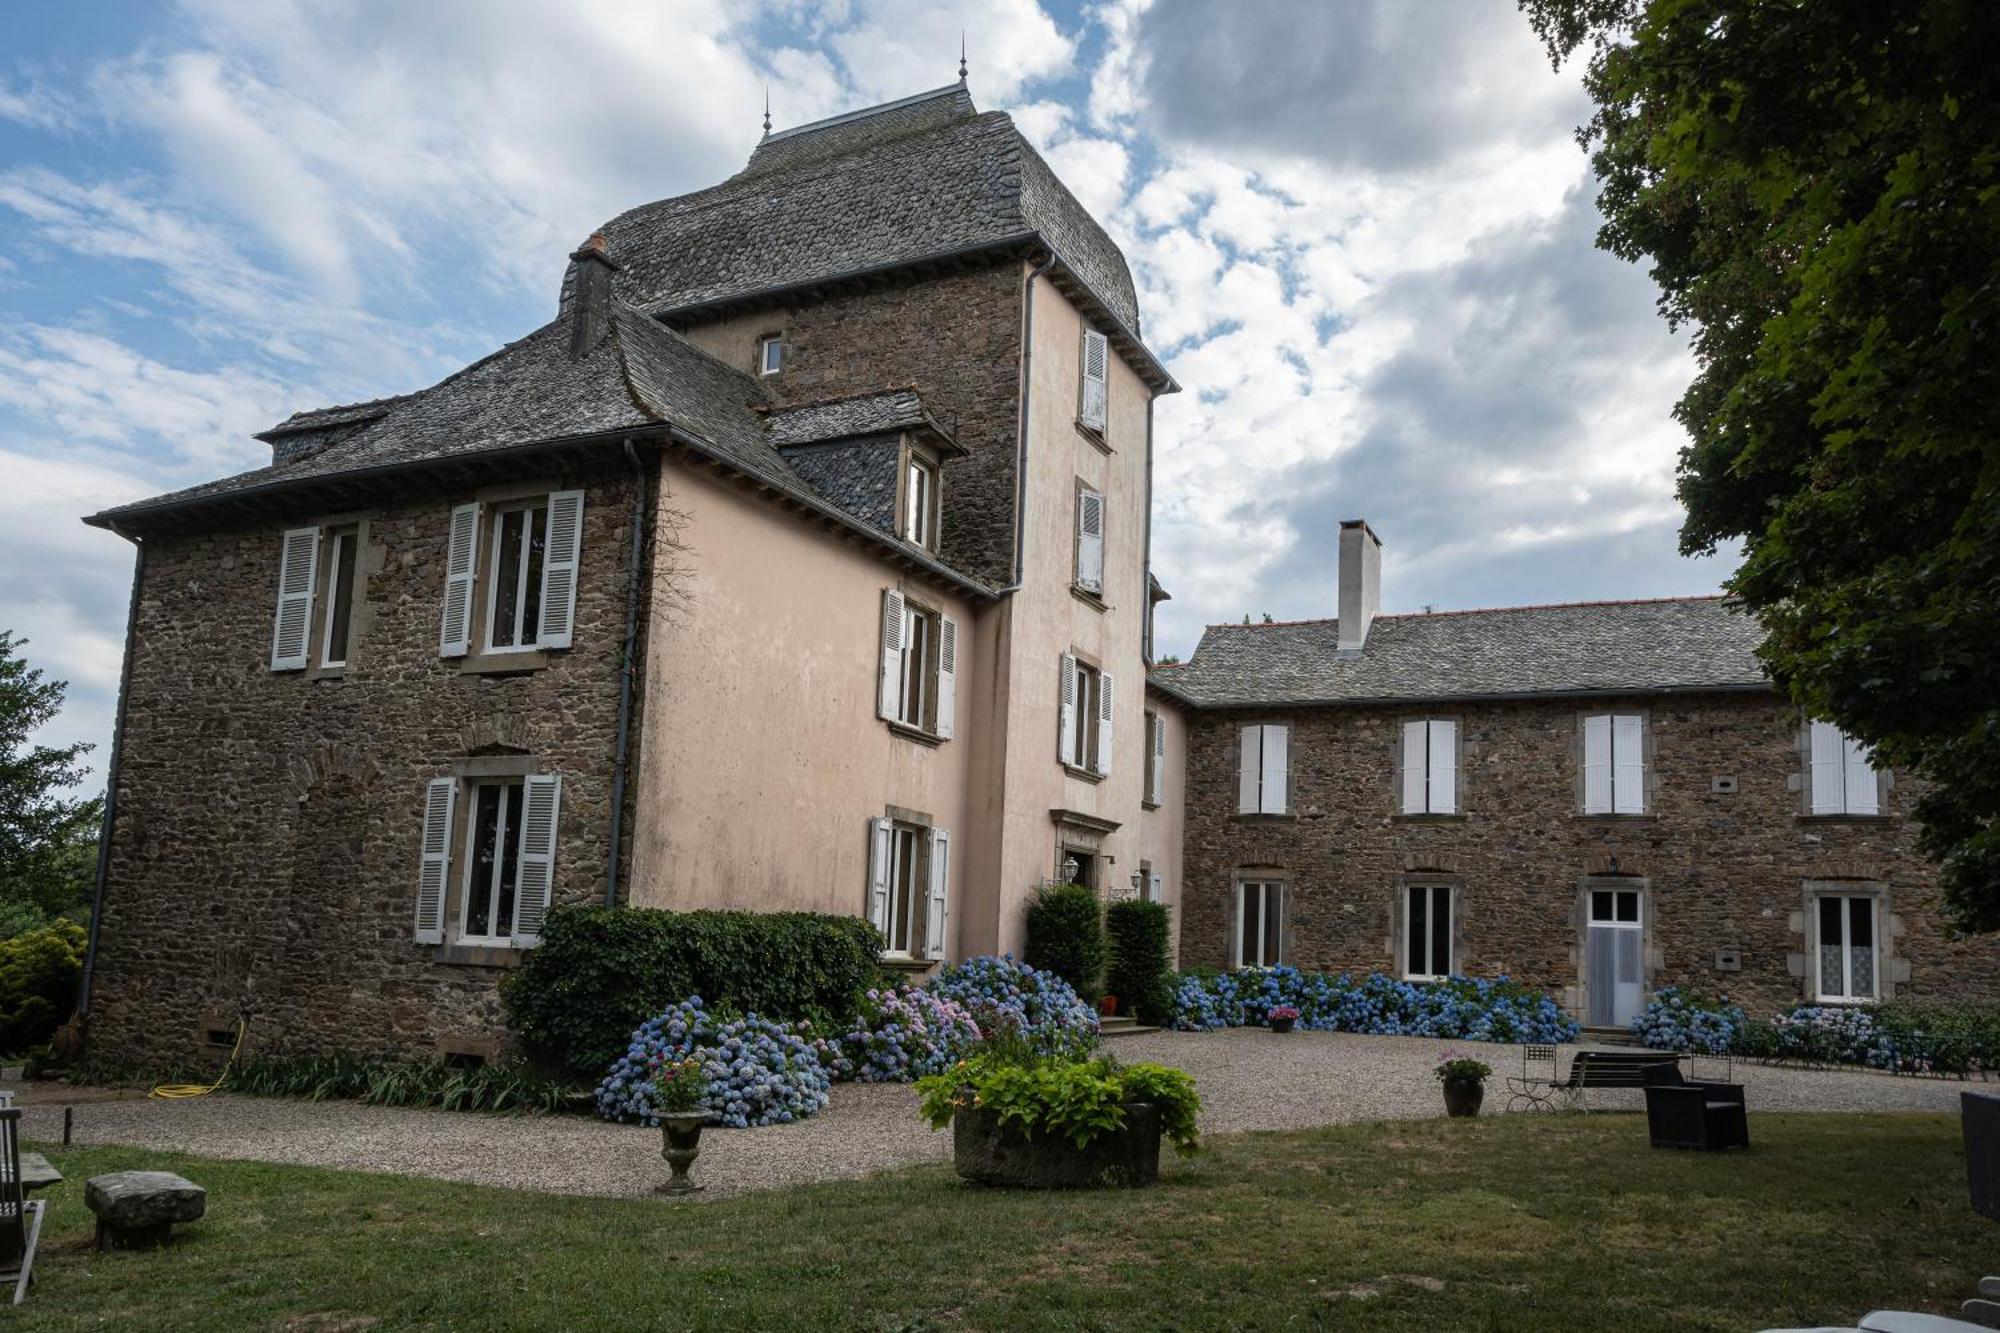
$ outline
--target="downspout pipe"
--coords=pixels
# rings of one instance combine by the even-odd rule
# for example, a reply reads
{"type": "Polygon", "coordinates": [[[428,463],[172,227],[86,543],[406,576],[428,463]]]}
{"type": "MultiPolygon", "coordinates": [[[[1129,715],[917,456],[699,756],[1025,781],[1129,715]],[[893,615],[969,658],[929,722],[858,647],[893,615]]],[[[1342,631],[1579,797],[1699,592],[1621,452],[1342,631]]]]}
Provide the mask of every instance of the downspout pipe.
{"type": "Polygon", "coordinates": [[[1025,555],[1024,540],[1033,336],[1034,283],[1056,265],[1058,259],[1052,251],[1041,264],[1030,271],[1024,281],[1023,343],[1021,357],[1021,383],[1017,435],[1017,452],[1015,486],[1014,545],[1013,577],[1009,587],[997,591],[1003,594],[1018,590],[1023,584],[1025,555]]]}
{"type": "Polygon", "coordinates": [[[637,646],[646,501],[648,492],[647,473],[629,437],[623,439],[623,450],[632,470],[632,493],[625,630],[621,655],[619,703],[611,802],[608,861],[604,905],[609,908],[618,906],[618,888],[629,765],[631,720],[637,646]]]}
{"type": "Polygon", "coordinates": [[[114,714],[114,725],[107,769],[103,816],[101,825],[85,960],[83,965],[76,1014],[78,1022],[88,1014],[91,999],[95,959],[98,951],[103,907],[116,814],[122,746],[126,731],[128,699],[135,647],[137,616],[145,567],[146,547],[143,540],[119,529],[115,524],[106,525],[134,546],[134,569],[129,599],[123,658],[114,714]]]}

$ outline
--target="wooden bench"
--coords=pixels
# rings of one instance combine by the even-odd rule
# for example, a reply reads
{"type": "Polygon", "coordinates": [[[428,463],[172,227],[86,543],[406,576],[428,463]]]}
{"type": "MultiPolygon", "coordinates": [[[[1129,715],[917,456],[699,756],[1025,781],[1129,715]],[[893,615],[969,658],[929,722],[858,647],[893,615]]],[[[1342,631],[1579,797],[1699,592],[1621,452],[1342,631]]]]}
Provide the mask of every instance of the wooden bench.
{"type": "Polygon", "coordinates": [[[1643,1089],[1646,1085],[1646,1070],[1666,1063],[1678,1067],[1681,1057],[1672,1053],[1646,1050],[1585,1050],[1575,1053],[1565,1076],[1556,1076],[1553,1050],[1546,1055],[1548,1073],[1540,1076],[1529,1071],[1527,1062],[1531,1057],[1524,1051],[1524,1075],[1508,1081],[1513,1093],[1509,1103],[1509,1110],[1554,1110],[1560,1104],[1571,1109],[1589,1110],[1587,1095],[1590,1089],[1643,1089]]]}

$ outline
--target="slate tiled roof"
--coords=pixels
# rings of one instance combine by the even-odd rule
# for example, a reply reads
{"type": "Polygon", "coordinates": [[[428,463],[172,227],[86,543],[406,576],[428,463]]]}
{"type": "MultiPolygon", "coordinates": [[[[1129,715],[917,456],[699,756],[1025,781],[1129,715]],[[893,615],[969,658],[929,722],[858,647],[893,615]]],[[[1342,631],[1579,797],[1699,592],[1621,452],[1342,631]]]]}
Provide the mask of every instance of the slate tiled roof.
{"type": "Polygon", "coordinates": [[[617,290],[622,298],[654,313],[665,313],[1041,236],[1056,247],[1097,299],[1136,337],[1141,327],[1131,275],[1119,250],[1002,113],[978,113],[962,84],[900,102],[771,136],[758,147],[745,171],[715,187],[631,209],[598,229],[621,270],[617,290]]]}
{"type": "Polygon", "coordinates": [[[956,449],[955,442],[929,414],[916,390],[906,388],[769,410],[769,434],[772,445],[781,448],[919,428],[934,434],[956,449]]]}
{"type": "Polygon", "coordinates": [[[1610,602],[1376,617],[1359,653],[1340,653],[1335,620],[1208,627],[1189,662],[1154,670],[1157,684],[1195,705],[1218,707],[1314,703],[1383,702],[1518,696],[1752,688],[1769,684],[1753,652],[1763,633],[1754,619],[1713,597],[1650,601],[1610,602]]]}

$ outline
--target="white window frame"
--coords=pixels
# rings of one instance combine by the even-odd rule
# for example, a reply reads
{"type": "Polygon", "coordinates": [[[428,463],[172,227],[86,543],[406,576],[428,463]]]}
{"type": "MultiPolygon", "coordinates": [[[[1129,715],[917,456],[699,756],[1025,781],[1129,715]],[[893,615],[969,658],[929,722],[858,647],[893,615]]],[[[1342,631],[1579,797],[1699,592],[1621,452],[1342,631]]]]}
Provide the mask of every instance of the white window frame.
{"type": "Polygon", "coordinates": [[[527,789],[524,777],[493,777],[468,780],[464,841],[456,935],[458,943],[472,946],[511,947],[522,899],[523,833],[526,826],[527,789]],[[492,911],[492,934],[474,935],[468,932],[473,896],[473,875],[477,865],[477,843],[481,794],[488,787],[502,789],[496,826],[496,849],[493,866],[493,880],[485,888],[492,911]],[[500,885],[498,880],[506,864],[503,844],[508,837],[514,840],[515,877],[513,903],[514,918],[501,923],[498,916],[500,885]],[[521,790],[522,819],[518,827],[508,827],[507,816],[509,788],[521,790]]]}
{"type": "Polygon", "coordinates": [[[903,725],[928,732],[932,731],[938,666],[935,644],[937,615],[905,599],[903,603],[903,622],[898,672],[897,721],[903,725]]]}
{"type": "Polygon", "coordinates": [[[550,495],[543,495],[494,505],[491,511],[484,574],[486,593],[484,652],[494,655],[538,650],[547,607],[539,604],[535,639],[497,647],[493,640],[498,605],[503,594],[498,585],[502,542],[508,514],[518,512],[525,514],[520,540],[522,547],[513,595],[517,627],[525,605],[530,584],[534,583],[537,599],[542,598],[546,590],[545,574],[549,557],[549,525],[553,516],[550,495]],[[544,514],[544,544],[542,569],[531,580],[529,553],[532,546],[533,516],[538,509],[544,514]]]}
{"type": "Polygon", "coordinates": [[[904,469],[901,535],[905,540],[926,550],[935,550],[937,546],[937,521],[939,510],[939,469],[936,462],[913,450],[908,453],[904,469]]]}
{"type": "Polygon", "coordinates": [[[348,651],[352,650],[352,620],[353,600],[360,581],[359,559],[360,555],[358,527],[336,529],[330,534],[329,555],[326,566],[325,614],[321,625],[320,664],[323,669],[345,668],[348,660],[345,655],[337,659],[332,656],[332,647],[336,625],[343,551],[353,551],[354,562],[349,571],[349,614],[347,627],[348,651]]]}
{"type": "Polygon", "coordinates": [[[1290,740],[1290,725],[1285,723],[1254,723],[1244,725],[1239,732],[1239,793],[1238,814],[1289,814],[1290,740]],[[1271,751],[1274,738],[1283,749],[1283,762],[1273,781],[1271,751]],[[1253,787],[1250,777],[1251,732],[1256,732],[1256,779],[1253,787]],[[1246,801],[1254,792],[1254,800],[1246,801]]]}
{"type": "Polygon", "coordinates": [[[1846,734],[1834,723],[1816,720],[1809,722],[1807,740],[1808,811],[1815,815],[1863,817],[1882,814],[1880,773],[1873,765],[1872,748],[1846,734]],[[1822,750],[1828,751],[1829,759],[1821,759],[1822,750]]]}
{"type": "Polygon", "coordinates": [[[1404,885],[1402,908],[1402,978],[1409,981],[1439,981],[1453,974],[1456,920],[1456,891],[1450,883],[1418,882],[1404,885]],[[1423,959],[1429,970],[1418,970],[1411,965],[1413,946],[1419,942],[1412,932],[1412,896],[1419,892],[1427,896],[1425,928],[1421,941],[1423,959]],[[1444,969],[1437,970],[1434,944],[1435,935],[1431,926],[1440,894],[1444,899],[1446,928],[1444,969]]]}
{"type": "Polygon", "coordinates": [[[1458,762],[1459,742],[1458,720],[1450,718],[1411,719],[1404,723],[1400,764],[1403,781],[1399,799],[1400,812],[1407,815],[1418,814],[1455,815],[1461,813],[1461,767],[1458,762]],[[1450,756],[1448,790],[1440,791],[1448,785],[1439,778],[1440,766],[1435,762],[1441,744],[1450,756]],[[1413,768],[1410,761],[1414,749],[1419,763],[1413,768]]]}
{"type": "Polygon", "coordinates": [[[893,822],[890,834],[890,859],[884,957],[911,959],[919,956],[921,940],[919,932],[923,924],[919,910],[930,891],[927,871],[929,831],[908,823],[893,822]],[[902,947],[898,948],[896,933],[899,926],[905,938],[902,947]]]}
{"type": "Polygon", "coordinates": [[[757,346],[757,369],[760,377],[775,375],[783,371],[784,353],[784,342],[782,332],[760,336],[757,346]]]}
{"type": "Polygon", "coordinates": [[[1266,968],[1281,965],[1283,961],[1284,930],[1286,910],[1286,880],[1245,878],[1236,882],[1232,936],[1232,965],[1235,970],[1250,967],[1266,968]],[[1254,958],[1246,958],[1246,903],[1253,892],[1260,897],[1259,932],[1254,958]],[[1275,937],[1274,957],[1266,958],[1263,952],[1264,943],[1275,937]],[[1274,904],[1276,909],[1276,930],[1271,932],[1269,925],[1274,904]]]}
{"type": "Polygon", "coordinates": [[[1099,743],[1101,739],[1100,717],[1103,682],[1101,669],[1078,658],[1074,667],[1074,695],[1075,723],[1072,738],[1073,748],[1063,756],[1064,762],[1072,768],[1092,772],[1097,771],[1099,743]]]}
{"type": "Polygon", "coordinates": [[[1865,1004],[1877,1001],[1880,997],[1883,961],[1881,900],[1876,894],[1823,891],[1814,893],[1812,900],[1812,950],[1815,998],[1817,1002],[1831,1004],[1865,1004]],[[1855,994],[1853,976],[1853,946],[1848,942],[1852,932],[1852,914],[1854,902],[1867,903],[1871,939],[1868,946],[1872,959],[1872,985],[1866,994],[1855,994]],[[1823,952],[1827,945],[1822,934],[1822,904],[1830,900],[1839,902],[1840,939],[1835,947],[1839,949],[1841,965],[1841,992],[1827,991],[1823,952]]]}
{"type": "Polygon", "coordinates": [[[1642,815],[1650,812],[1650,763],[1647,718],[1645,713],[1592,713],[1582,718],[1583,744],[1583,773],[1582,810],[1587,815],[1642,815]],[[1591,770],[1601,767],[1606,770],[1605,785],[1609,803],[1594,805],[1591,790],[1591,770]],[[1601,727],[1606,739],[1602,762],[1592,762],[1592,733],[1601,727]],[[1632,746],[1637,748],[1636,756],[1627,753],[1632,746]]]}

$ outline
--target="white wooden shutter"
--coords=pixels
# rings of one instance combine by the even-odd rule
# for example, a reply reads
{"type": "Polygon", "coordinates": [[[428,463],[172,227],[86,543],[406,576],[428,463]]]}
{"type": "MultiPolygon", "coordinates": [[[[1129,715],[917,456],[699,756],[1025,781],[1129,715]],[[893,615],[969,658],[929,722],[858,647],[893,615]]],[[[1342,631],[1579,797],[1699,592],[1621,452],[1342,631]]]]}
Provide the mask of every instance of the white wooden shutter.
{"type": "Polygon", "coordinates": [[[889,929],[892,822],[884,816],[870,820],[869,882],[868,919],[887,942],[889,929]]]}
{"type": "Polygon", "coordinates": [[[1149,877],[1150,900],[1154,902],[1162,901],[1163,882],[1161,874],[1154,870],[1149,877]]]}
{"type": "Polygon", "coordinates": [[[1114,712],[1115,684],[1113,674],[1107,671],[1099,674],[1099,725],[1097,737],[1096,752],[1093,757],[1094,770],[1100,775],[1110,775],[1114,750],[1114,712]]]}
{"type": "Polygon", "coordinates": [[[1262,771],[1261,751],[1262,729],[1259,725],[1243,726],[1240,732],[1239,813],[1257,813],[1260,806],[1261,775],[1262,771]]]}
{"type": "Polygon", "coordinates": [[[1584,753],[1584,809],[1586,813],[1609,813],[1612,807],[1612,719],[1604,714],[1585,718],[1584,753]]]}
{"type": "Polygon", "coordinates": [[[1872,751],[1861,742],[1842,736],[1845,777],[1844,788],[1847,813],[1853,815],[1876,815],[1879,811],[1879,783],[1872,761],[1872,751]]]}
{"type": "Polygon", "coordinates": [[[551,900],[556,842],[559,819],[561,779],[558,775],[534,775],[524,778],[523,809],[515,915],[511,943],[516,947],[531,947],[539,942],[539,932],[551,900]]]}
{"type": "Polygon", "coordinates": [[[584,491],[554,491],[548,498],[548,513],[537,645],[544,648],[566,648],[572,644],[574,609],[577,589],[584,504],[584,491]]]}
{"type": "Polygon", "coordinates": [[[929,893],[926,916],[925,958],[935,960],[944,959],[946,937],[945,926],[948,907],[949,833],[943,829],[933,829],[930,834],[929,893]]]}
{"type": "Polygon", "coordinates": [[[940,624],[936,711],[936,735],[948,739],[955,736],[956,656],[958,632],[957,622],[949,616],[940,616],[940,624]]]}
{"type": "Polygon", "coordinates": [[[889,588],[883,592],[878,677],[878,716],[891,721],[900,720],[900,684],[905,613],[904,597],[897,589],[889,588]]]}
{"type": "Polygon", "coordinates": [[[1644,719],[1636,715],[1620,715],[1613,718],[1614,812],[1622,814],[1642,814],[1646,807],[1646,775],[1644,753],[1644,719]]]}
{"type": "Polygon", "coordinates": [[[1401,760],[1401,801],[1403,814],[1425,813],[1426,808],[1427,726],[1423,721],[1411,721],[1404,724],[1401,760]]]}
{"type": "Polygon", "coordinates": [[[1079,723],[1077,704],[1077,666],[1075,656],[1066,652],[1060,658],[1059,724],[1059,757],[1064,764],[1073,763],[1076,752],[1076,736],[1079,723]]]}
{"type": "Polygon", "coordinates": [[[307,666],[320,530],[317,526],[286,531],[283,535],[273,642],[270,664],[272,670],[300,669],[307,666]]]}
{"type": "Polygon", "coordinates": [[[1266,725],[1262,729],[1261,809],[1263,813],[1283,814],[1288,812],[1288,782],[1289,774],[1288,751],[1289,727],[1282,725],[1266,725]]]}
{"type": "Polygon", "coordinates": [[[1084,425],[1100,432],[1105,430],[1107,419],[1108,342],[1104,334],[1085,329],[1083,337],[1083,359],[1081,397],[1079,416],[1084,425]]]}
{"type": "Polygon", "coordinates": [[[1810,725],[1810,791],[1811,809],[1814,814],[1837,814],[1845,812],[1845,763],[1844,738],[1837,727],[1825,722],[1814,721],[1810,725]]]}
{"type": "Polygon", "coordinates": [[[449,864],[449,851],[458,780],[446,777],[431,780],[427,785],[421,837],[420,875],[415,914],[415,941],[421,944],[441,944],[443,939],[443,914],[449,864]]]}
{"type": "Polygon", "coordinates": [[[1076,582],[1080,588],[1093,593],[1101,593],[1103,588],[1104,562],[1103,495],[1095,490],[1084,489],[1079,492],[1077,515],[1076,562],[1077,567],[1076,582]]]}
{"type": "Polygon", "coordinates": [[[1152,715],[1150,744],[1152,757],[1148,798],[1155,805],[1162,804],[1164,800],[1165,733],[1164,718],[1157,713],[1152,715]]]}
{"type": "Polygon", "coordinates": [[[477,504],[457,506],[452,510],[447,548],[446,578],[439,651],[441,656],[453,657],[465,656],[470,650],[474,601],[473,588],[477,561],[480,509],[477,504]]]}
{"type": "Polygon", "coordinates": [[[1432,720],[1427,723],[1428,741],[1428,788],[1427,811],[1436,814],[1453,814],[1457,813],[1456,790],[1457,743],[1456,722],[1451,720],[1432,720]]]}

